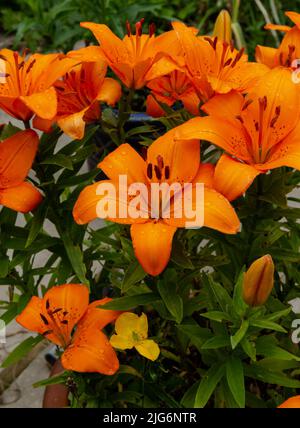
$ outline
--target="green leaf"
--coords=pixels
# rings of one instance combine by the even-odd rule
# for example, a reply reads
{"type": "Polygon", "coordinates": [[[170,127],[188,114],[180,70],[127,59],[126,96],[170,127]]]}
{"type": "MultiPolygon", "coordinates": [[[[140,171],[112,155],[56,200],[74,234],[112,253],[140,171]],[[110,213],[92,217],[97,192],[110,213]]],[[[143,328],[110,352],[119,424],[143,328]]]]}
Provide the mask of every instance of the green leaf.
{"type": "Polygon", "coordinates": [[[226,313],[219,311],[210,311],[199,315],[201,316],[209,319],[214,321],[221,322],[225,320],[230,321],[231,321],[231,318],[226,313]]]}
{"type": "Polygon", "coordinates": [[[142,294],[133,296],[127,296],[113,299],[113,300],[99,307],[102,309],[117,310],[121,310],[123,311],[135,308],[136,306],[150,304],[156,302],[160,300],[160,298],[157,294],[151,293],[146,293],[142,294]]]}
{"type": "Polygon", "coordinates": [[[213,393],[216,387],[224,375],[225,371],[225,365],[217,363],[210,367],[210,368],[203,377],[198,388],[196,395],[194,406],[196,408],[203,408],[207,403],[209,399],[213,393]]]}
{"type": "Polygon", "coordinates": [[[89,282],[86,277],[86,267],[83,261],[83,253],[78,245],[74,245],[68,233],[66,232],[62,237],[67,255],[68,255],[69,260],[80,282],[88,286],[89,286],[89,282]]]}
{"type": "Polygon", "coordinates": [[[39,163],[49,165],[55,165],[71,170],[73,170],[73,165],[71,160],[68,156],[59,153],[50,156],[39,163]]]}
{"type": "Polygon", "coordinates": [[[208,339],[201,347],[201,349],[216,349],[224,347],[230,346],[230,340],[228,336],[215,336],[215,337],[208,339]]]}
{"type": "Polygon", "coordinates": [[[245,337],[241,340],[241,342],[240,343],[245,353],[250,357],[252,361],[256,361],[256,348],[254,343],[250,341],[245,337]]]}
{"type": "Polygon", "coordinates": [[[12,136],[18,132],[22,131],[23,130],[15,126],[10,122],[8,124],[4,125],[4,126],[1,132],[1,140],[7,139],[8,138],[12,136]]]}
{"type": "Polygon", "coordinates": [[[244,337],[248,329],[249,325],[249,321],[247,320],[243,320],[241,325],[238,331],[230,338],[232,349],[235,349],[236,347],[239,343],[244,337]]]}
{"type": "Polygon", "coordinates": [[[120,365],[118,372],[118,375],[122,374],[131,375],[142,379],[143,378],[142,374],[138,372],[135,368],[128,365],[120,365]]]}
{"type": "Polygon", "coordinates": [[[279,311],[278,311],[266,316],[265,319],[265,320],[272,321],[276,321],[281,318],[286,316],[291,312],[292,308],[290,306],[289,308],[279,311]]]}
{"type": "Polygon", "coordinates": [[[233,303],[234,309],[241,318],[245,313],[248,307],[243,298],[243,288],[244,272],[244,268],[243,268],[239,275],[238,279],[235,285],[233,297],[233,303]]]}
{"type": "Polygon", "coordinates": [[[113,394],[111,398],[113,402],[125,402],[130,403],[134,405],[138,405],[141,404],[143,398],[143,394],[140,393],[135,391],[122,391],[124,392],[120,392],[113,394]]]}
{"type": "Polygon", "coordinates": [[[285,333],[287,332],[283,327],[278,324],[271,321],[265,320],[250,319],[250,324],[251,326],[260,328],[265,329],[272,330],[285,333]]]}
{"type": "Polygon", "coordinates": [[[176,240],[173,244],[172,249],[171,260],[179,266],[180,266],[187,269],[194,269],[194,266],[189,257],[184,250],[184,246],[183,245],[180,241],[176,240]]]}
{"type": "Polygon", "coordinates": [[[4,368],[16,363],[22,358],[28,354],[37,344],[43,340],[43,336],[37,336],[35,337],[30,337],[26,339],[13,350],[10,354],[3,362],[1,366],[2,367],[4,368]]]}
{"type": "Polygon", "coordinates": [[[286,387],[291,388],[300,388],[300,380],[292,379],[281,373],[275,372],[268,370],[264,367],[261,367],[257,364],[252,364],[251,366],[247,366],[244,368],[246,376],[252,378],[268,383],[286,387]]]}
{"type": "Polygon", "coordinates": [[[199,350],[202,346],[204,342],[205,343],[210,337],[211,339],[211,333],[209,329],[198,326],[200,325],[194,324],[182,324],[177,326],[178,330],[183,333],[190,339],[192,344],[195,345],[199,350]]]}
{"type": "Polygon", "coordinates": [[[300,361],[300,357],[297,356],[275,345],[271,345],[270,343],[266,343],[262,340],[258,340],[256,345],[257,353],[266,357],[270,358],[274,358],[282,360],[293,360],[300,361]]]}
{"type": "Polygon", "coordinates": [[[198,389],[201,381],[197,381],[187,390],[181,400],[181,405],[186,408],[193,408],[194,406],[195,401],[197,392],[198,389]]]}
{"type": "Polygon", "coordinates": [[[61,384],[65,384],[66,380],[70,375],[73,372],[66,372],[68,371],[61,373],[50,377],[46,379],[44,379],[33,384],[34,389],[35,388],[51,385],[61,384]]]}
{"type": "Polygon", "coordinates": [[[130,264],[127,270],[122,283],[121,288],[122,293],[126,293],[132,286],[141,281],[142,281],[147,274],[146,273],[143,269],[141,265],[136,261],[134,263],[130,264]]]}
{"type": "Polygon", "coordinates": [[[48,209],[47,201],[44,201],[38,208],[35,212],[33,217],[30,223],[30,228],[28,237],[25,246],[25,248],[29,247],[38,235],[43,226],[44,221],[46,217],[48,209]]]}
{"type": "Polygon", "coordinates": [[[180,324],[182,320],[183,316],[183,302],[181,298],[177,293],[176,288],[176,283],[169,282],[165,279],[158,282],[157,287],[160,294],[164,303],[171,314],[175,319],[178,324],[180,324]]]}
{"type": "Polygon", "coordinates": [[[244,374],[243,365],[240,359],[233,356],[227,360],[226,365],[226,376],[228,384],[233,396],[239,407],[244,408],[245,406],[245,395],[244,374]]]}
{"type": "Polygon", "coordinates": [[[2,256],[0,259],[0,278],[4,278],[8,275],[10,262],[9,258],[5,256],[2,256]]]}
{"type": "Polygon", "coordinates": [[[212,280],[211,277],[208,277],[210,287],[216,300],[220,306],[223,312],[228,313],[232,310],[233,304],[232,300],[228,293],[225,289],[224,287],[217,283],[212,280]]]}

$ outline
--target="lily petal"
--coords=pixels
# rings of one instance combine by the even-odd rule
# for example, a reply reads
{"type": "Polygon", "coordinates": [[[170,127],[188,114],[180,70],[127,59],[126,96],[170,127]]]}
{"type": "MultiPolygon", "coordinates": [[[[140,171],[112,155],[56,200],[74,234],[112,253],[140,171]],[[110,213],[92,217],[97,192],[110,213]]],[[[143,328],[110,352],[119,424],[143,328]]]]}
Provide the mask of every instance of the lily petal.
{"type": "Polygon", "coordinates": [[[276,61],[277,49],[275,48],[267,47],[265,46],[257,45],[255,51],[255,55],[257,62],[264,64],[272,69],[276,64],[275,59],[276,61]]]}
{"type": "Polygon", "coordinates": [[[140,264],[147,273],[154,276],[159,275],[165,268],[169,261],[172,247],[172,241],[176,228],[160,222],[149,221],[149,222],[142,224],[133,224],[130,230],[135,254],[140,264]]]}
{"type": "Polygon", "coordinates": [[[52,87],[42,92],[38,92],[31,95],[25,96],[21,96],[20,98],[28,108],[34,112],[38,116],[44,119],[50,120],[56,115],[57,111],[57,97],[55,89],[52,87]]]}
{"type": "Polygon", "coordinates": [[[41,194],[30,182],[24,182],[16,186],[0,190],[0,204],[5,206],[18,212],[26,213],[35,209],[42,202],[43,198],[41,194]]]}
{"type": "Polygon", "coordinates": [[[116,102],[120,99],[121,95],[121,87],[119,83],[114,79],[110,78],[105,78],[102,85],[97,97],[97,100],[104,102],[111,106],[115,105],[116,102]]]}
{"type": "Polygon", "coordinates": [[[257,175],[261,173],[255,167],[240,162],[233,159],[229,156],[225,154],[223,154],[216,165],[214,177],[214,189],[225,196],[229,201],[231,201],[242,195],[250,186],[257,175]]]}
{"type": "MultiPolygon", "coordinates": [[[[127,189],[124,189],[124,193],[118,188],[118,183],[108,180],[104,180],[85,187],[80,194],[73,208],[73,217],[77,224],[85,224],[94,220],[97,218],[101,218],[122,224],[143,223],[146,221],[146,217],[141,217],[136,219],[129,217],[129,199],[127,193],[127,189]],[[114,204],[115,212],[108,216],[107,210],[109,209],[108,203],[114,204]],[[99,194],[100,185],[106,186],[105,190],[99,194]],[[110,186],[113,191],[113,193],[106,189],[110,186]],[[119,207],[125,212],[120,213],[119,207]]],[[[143,215],[148,216],[146,211],[143,215]]]]}
{"type": "Polygon", "coordinates": [[[92,326],[101,330],[108,324],[113,322],[120,316],[122,312],[120,311],[101,309],[101,306],[113,300],[107,297],[100,300],[97,300],[89,304],[88,308],[83,317],[80,321],[79,324],[89,328],[92,326]]]}
{"type": "Polygon", "coordinates": [[[217,230],[223,233],[234,234],[238,232],[240,226],[240,222],[234,209],[229,202],[224,196],[212,189],[205,188],[204,199],[204,226],[217,230]]]}
{"type": "Polygon", "coordinates": [[[60,118],[57,121],[58,126],[60,127],[63,132],[69,136],[74,139],[80,140],[84,137],[85,125],[84,116],[87,111],[88,111],[89,107],[89,106],[80,111],[60,118]]]}
{"type": "MultiPolygon", "coordinates": [[[[55,286],[49,289],[46,293],[43,299],[43,309],[42,311],[43,315],[49,319],[48,311],[54,312],[55,310],[60,309],[58,316],[61,321],[63,316],[63,322],[57,322],[67,344],[71,339],[71,335],[75,326],[83,316],[88,308],[89,298],[89,291],[87,286],[80,284],[62,284],[64,285],[55,286]]],[[[49,328],[51,328],[51,318],[49,321],[49,328]]]]}
{"type": "Polygon", "coordinates": [[[118,181],[120,175],[127,175],[128,184],[135,183],[143,183],[147,182],[146,175],[146,164],[142,158],[130,145],[126,143],[121,145],[107,156],[99,163],[98,167],[102,169],[107,176],[112,180],[116,182],[118,181]]]}
{"type": "Polygon", "coordinates": [[[202,139],[210,142],[224,149],[229,153],[234,155],[243,160],[248,161],[252,160],[247,148],[247,144],[248,140],[244,128],[238,120],[228,120],[217,117],[207,116],[209,117],[194,118],[175,128],[174,134],[175,140],[183,140],[202,139]]]}
{"type": "Polygon", "coordinates": [[[105,334],[100,329],[93,327],[89,328],[83,327],[85,328],[78,328],[75,333],[72,342],[66,349],[61,358],[62,364],[65,369],[80,372],[96,372],[107,375],[113,375],[119,368],[119,362],[115,352],[105,334]]]}
{"type": "Polygon", "coordinates": [[[223,118],[239,115],[241,112],[243,105],[245,101],[244,97],[239,93],[235,91],[232,91],[226,94],[217,94],[204,104],[201,109],[209,115],[215,116],[219,115],[224,117],[223,118]]]}
{"type": "Polygon", "coordinates": [[[28,174],[36,154],[39,142],[38,134],[32,130],[26,130],[17,133],[0,143],[0,189],[16,186],[22,183],[28,174]]]}
{"type": "MultiPolygon", "coordinates": [[[[149,148],[147,154],[147,164],[157,165],[159,157],[162,159],[165,167],[169,167],[169,177],[162,176],[162,180],[169,183],[175,182],[184,183],[190,183],[196,175],[199,166],[200,158],[200,144],[198,139],[189,139],[192,141],[180,141],[180,139],[175,141],[174,137],[178,128],[173,128],[165,134],[157,139],[149,148]]],[[[158,182],[161,180],[153,174],[152,182],[158,182]]]]}
{"type": "Polygon", "coordinates": [[[288,11],[284,13],[286,14],[285,15],[291,20],[292,20],[292,21],[300,30],[300,14],[296,12],[292,11],[288,11]]]}

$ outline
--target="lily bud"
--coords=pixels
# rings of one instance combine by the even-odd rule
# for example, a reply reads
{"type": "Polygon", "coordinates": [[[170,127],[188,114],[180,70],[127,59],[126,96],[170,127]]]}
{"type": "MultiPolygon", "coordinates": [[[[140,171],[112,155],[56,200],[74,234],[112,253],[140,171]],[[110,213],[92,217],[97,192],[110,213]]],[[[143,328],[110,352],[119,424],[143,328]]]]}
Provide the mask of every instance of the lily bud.
{"type": "Polygon", "coordinates": [[[222,10],[219,14],[214,25],[213,36],[217,36],[219,40],[229,43],[230,43],[232,38],[231,23],[231,17],[228,11],[226,10],[222,10]]]}
{"type": "Polygon", "coordinates": [[[274,282],[274,264],[271,255],[265,255],[252,263],[250,267],[247,271],[244,276],[243,291],[243,298],[246,303],[251,306],[256,306],[263,305],[268,298],[272,290],[274,282]]]}

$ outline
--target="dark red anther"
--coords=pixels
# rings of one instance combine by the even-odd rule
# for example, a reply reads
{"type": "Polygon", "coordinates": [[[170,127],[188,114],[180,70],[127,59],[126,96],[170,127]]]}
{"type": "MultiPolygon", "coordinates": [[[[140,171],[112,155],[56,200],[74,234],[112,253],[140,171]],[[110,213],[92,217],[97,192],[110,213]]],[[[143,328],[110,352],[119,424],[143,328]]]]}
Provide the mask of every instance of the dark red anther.
{"type": "Polygon", "coordinates": [[[155,34],[156,28],[155,24],[154,23],[150,23],[149,28],[149,37],[151,37],[155,34]]]}
{"type": "Polygon", "coordinates": [[[50,335],[49,334],[53,333],[53,330],[48,330],[44,332],[41,334],[44,336],[50,335]]]}
{"type": "Polygon", "coordinates": [[[52,315],[53,315],[61,311],[63,309],[61,308],[56,308],[53,312],[52,310],[52,315]]]}
{"type": "Polygon", "coordinates": [[[204,37],[204,40],[208,42],[211,46],[214,50],[214,44],[213,40],[209,37],[204,37]]]}
{"type": "Polygon", "coordinates": [[[152,179],[153,173],[152,165],[151,163],[147,165],[147,177],[150,179],[152,179]]]}
{"type": "Polygon", "coordinates": [[[230,65],[232,61],[232,58],[230,58],[225,62],[224,67],[225,67],[230,65]]]}
{"type": "Polygon", "coordinates": [[[158,155],[157,158],[157,164],[160,170],[162,170],[164,166],[164,164],[163,157],[160,155],[158,155]]]}
{"type": "Polygon", "coordinates": [[[216,46],[218,41],[218,37],[217,36],[214,38],[213,45],[214,50],[216,50],[216,46]]]}
{"type": "Polygon", "coordinates": [[[157,165],[155,165],[154,168],[157,179],[160,180],[162,178],[162,174],[161,171],[157,165]]]}
{"type": "Polygon", "coordinates": [[[242,111],[246,110],[249,105],[254,101],[250,99],[248,99],[244,104],[242,108],[242,111]]]}
{"type": "Polygon", "coordinates": [[[236,118],[238,120],[243,124],[244,122],[243,118],[239,115],[237,115],[236,118]]]}
{"type": "Polygon", "coordinates": [[[164,171],[165,175],[165,179],[169,179],[170,175],[170,167],[168,166],[166,166],[164,171]]]}
{"type": "Polygon", "coordinates": [[[131,26],[129,21],[127,19],[126,22],[126,28],[128,37],[130,37],[132,33],[131,32],[131,26]]]}
{"type": "Polygon", "coordinates": [[[280,106],[277,106],[275,109],[275,115],[272,119],[270,123],[270,127],[273,128],[278,119],[279,118],[281,109],[280,106]]]}
{"type": "Polygon", "coordinates": [[[68,324],[68,320],[63,320],[62,319],[61,324],[67,325],[68,324]]]}
{"type": "Polygon", "coordinates": [[[46,309],[48,310],[50,307],[50,303],[48,298],[46,301],[46,309]]]}
{"type": "Polygon", "coordinates": [[[265,95],[263,98],[259,98],[259,102],[261,106],[262,106],[264,111],[266,110],[267,106],[267,98],[265,95]]]}
{"type": "Polygon", "coordinates": [[[49,325],[49,321],[47,319],[44,315],[40,313],[40,316],[42,320],[45,325],[49,325]]]}
{"type": "Polygon", "coordinates": [[[36,61],[36,59],[33,59],[29,65],[26,71],[26,73],[29,73],[32,68],[34,65],[36,61]]]}
{"type": "Polygon", "coordinates": [[[142,26],[144,22],[144,18],[141,19],[141,20],[137,22],[135,26],[136,28],[136,35],[141,36],[142,34],[142,26]]]}

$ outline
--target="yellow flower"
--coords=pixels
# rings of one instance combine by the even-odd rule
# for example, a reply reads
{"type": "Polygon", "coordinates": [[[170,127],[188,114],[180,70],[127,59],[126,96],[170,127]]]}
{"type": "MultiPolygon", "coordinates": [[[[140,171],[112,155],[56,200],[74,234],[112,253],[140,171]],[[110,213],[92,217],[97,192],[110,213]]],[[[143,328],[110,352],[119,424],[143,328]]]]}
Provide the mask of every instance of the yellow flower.
{"type": "Polygon", "coordinates": [[[148,322],[147,317],[144,313],[139,317],[138,315],[127,312],[119,316],[115,323],[115,330],[117,334],[113,335],[110,340],[111,345],[115,348],[122,350],[135,348],[141,355],[153,361],[154,361],[158,358],[160,351],[159,347],[153,340],[147,339],[148,335],[148,322]]]}

